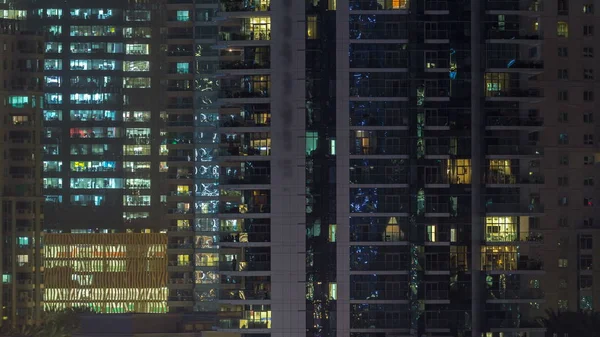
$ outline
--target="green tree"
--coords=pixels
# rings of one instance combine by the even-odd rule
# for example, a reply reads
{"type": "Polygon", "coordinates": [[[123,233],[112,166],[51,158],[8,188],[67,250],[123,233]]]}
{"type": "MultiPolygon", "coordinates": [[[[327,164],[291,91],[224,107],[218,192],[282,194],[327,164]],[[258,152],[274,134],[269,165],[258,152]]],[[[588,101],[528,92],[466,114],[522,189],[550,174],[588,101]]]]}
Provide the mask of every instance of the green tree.
{"type": "Polygon", "coordinates": [[[45,311],[40,325],[32,326],[28,325],[15,328],[6,327],[0,334],[1,337],[70,337],[73,333],[79,329],[80,323],[80,314],[93,313],[89,308],[78,307],[59,310],[45,311]]]}
{"type": "Polygon", "coordinates": [[[588,337],[595,337],[600,328],[600,313],[589,311],[555,311],[552,309],[547,309],[545,317],[541,317],[537,320],[546,328],[546,337],[551,337],[556,336],[561,337],[565,336],[588,337]]]}

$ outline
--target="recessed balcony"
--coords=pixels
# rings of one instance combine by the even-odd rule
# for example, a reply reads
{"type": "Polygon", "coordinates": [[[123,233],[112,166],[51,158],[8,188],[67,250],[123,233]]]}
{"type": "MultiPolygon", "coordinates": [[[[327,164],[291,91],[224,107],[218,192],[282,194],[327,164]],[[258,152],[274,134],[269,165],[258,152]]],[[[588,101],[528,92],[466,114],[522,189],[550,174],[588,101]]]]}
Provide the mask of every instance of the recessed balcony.
{"type": "Polygon", "coordinates": [[[488,116],[486,119],[486,130],[495,130],[499,131],[510,130],[538,130],[543,128],[544,123],[544,119],[541,117],[531,117],[509,116],[488,116]]]}

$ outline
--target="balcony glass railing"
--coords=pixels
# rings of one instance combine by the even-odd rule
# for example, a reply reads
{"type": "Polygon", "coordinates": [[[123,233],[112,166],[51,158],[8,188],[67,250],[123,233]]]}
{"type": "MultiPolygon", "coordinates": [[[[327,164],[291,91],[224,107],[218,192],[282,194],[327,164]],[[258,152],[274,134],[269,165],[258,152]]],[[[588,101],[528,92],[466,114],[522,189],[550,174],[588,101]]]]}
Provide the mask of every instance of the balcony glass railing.
{"type": "Polygon", "coordinates": [[[270,0],[242,0],[244,1],[236,0],[230,0],[228,1],[221,2],[220,7],[221,11],[227,12],[250,11],[270,11],[270,0]]]}

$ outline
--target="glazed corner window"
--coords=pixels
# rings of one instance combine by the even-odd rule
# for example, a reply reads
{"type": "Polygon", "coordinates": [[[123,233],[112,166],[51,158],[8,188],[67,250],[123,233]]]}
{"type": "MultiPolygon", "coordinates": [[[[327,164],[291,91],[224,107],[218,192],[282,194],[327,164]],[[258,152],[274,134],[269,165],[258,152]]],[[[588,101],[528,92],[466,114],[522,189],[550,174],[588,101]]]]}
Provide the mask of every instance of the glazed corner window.
{"type": "Polygon", "coordinates": [[[11,107],[18,108],[23,108],[29,105],[29,97],[27,96],[10,96],[9,95],[8,102],[11,107]]]}
{"type": "Polygon", "coordinates": [[[150,21],[151,17],[151,12],[148,10],[127,10],[129,11],[125,11],[125,21],[150,21]]]}
{"type": "Polygon", "coordinates": [[[149,77],[124,77],[123,80],[123,88],[150,88],[151,86],[151,78],[149,77]]]}
{"type": "Polygon", "coordinates": [[[128,55],[148,55],[150,50],[149,45],[150,44],[126,44],[125,47],[125,53],[128,55]]]}
{"type": "Polygon", "coordinates": [[[177,21],[190,21],[190,12],[186,10],[178,10],[176,14],[177,21]]]}
{"type": "Polygon", "coordinates": [[[306,29],[308,39],[316,39],[318,38],[317,21],[317,17],[314,15],[312,15],[307,17],[307,31],[306,29]]]}
{"type": "Polygon", "coordinates": [[[557,24],[557,36],[559,37],[563,37],[567,38],[568,36],[568,23],[564,21],[559,21],[557,24]]]}

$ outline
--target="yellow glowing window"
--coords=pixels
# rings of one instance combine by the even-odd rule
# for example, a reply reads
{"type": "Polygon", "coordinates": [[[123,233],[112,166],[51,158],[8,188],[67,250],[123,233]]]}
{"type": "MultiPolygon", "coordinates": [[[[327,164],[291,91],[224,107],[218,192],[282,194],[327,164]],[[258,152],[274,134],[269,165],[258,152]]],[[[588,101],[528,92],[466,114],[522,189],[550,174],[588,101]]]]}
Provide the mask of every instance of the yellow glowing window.
{"type": "Polygon", "coordinates": [[[328,0],[328,10],[336,10],[337,8],[337,0],[328,0]]]}
{"type": "Polygon", "coordinates": [[[329,299],[332,300],[337,300],[337,283],[333,282],[331,283],[329,283],[329,299]]]}
{"type": "Polygon", "coordinates": [[[568,23],[563,21],[559,21],[557,24],[557,36],[560,37],[568,37],[568,23]]]}
{"type": "Polygon", "coordinates": [[[427,225],[427,237],[429,242],[436,242],[437,240],[437,225],[427,225]]]}
{"type": "Polygon", "coordinates": [[[329,226],[329,230],[328,241],[331,242],[336,242],[337,232],[337,225],[335,224],[330,224],[329,226]]]}
{"type": "Polygon", "coordinates": [[[316,39],[318,38],[317,21],[317,17],[313,15],[307,17],[307,35],[308,39],[316,39]]]}
{"type": "Polygon", "coordinates": [[[185,185],[178,185],[177,188],[177,192],[180,193],[188,193],[190,189],[189,186],[185,185]]]}

